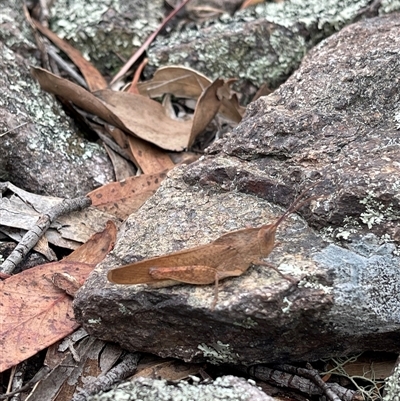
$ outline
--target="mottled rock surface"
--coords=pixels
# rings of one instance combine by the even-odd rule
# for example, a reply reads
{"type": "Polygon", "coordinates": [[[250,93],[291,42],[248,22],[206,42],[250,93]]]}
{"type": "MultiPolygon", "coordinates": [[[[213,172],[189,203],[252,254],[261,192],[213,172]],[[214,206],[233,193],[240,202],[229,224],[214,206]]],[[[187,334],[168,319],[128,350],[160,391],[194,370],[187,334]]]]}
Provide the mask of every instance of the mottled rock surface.
{"type": "Polygon", "coordinates": [[[231,376],[223,376],[210,383],[200,384],[190,384],[184,381],[177,384],[169,384],[164,380],[154,380],[147,378],[137,378],[131,382],[123,383],[111,391],[97,395],[88,398],[87,401],[110,401],[117,400],[132,401],[139,400],[143,401],[174,400],[191,400],[204,401],[215,400],[238,401],[273,401],[274,399],[264,393],[259,389],[242,378],[231,376]]]}
{"type": "Polygon", "coordinates": [[[113,252],[94,272],[78,294],[75,303],[76,317],[90,333],[103,339],[119,342],[125,348],[196,361],[208,360],[212,363],[253,364],[263,362],[311,360],[368,350],[397,351],[400,345],[400,282],[398,271],[400,264],[398,242],[400,154],[399,108],[400,94],[400,14],[358,22],[329,37],[308,54],[298,71],[272,95],[260,99],[249,107],[245,119],[233,133],[213,145],[208,156],[189,166],[175,169],[156,194],[134,215],[127,221],[113,252]],[[297,285],[285,280],[271,269],[259,266],[252,267],[240,277],[223,281],[220,286],[220,299],[215,311],[210,310],[214,287],[186,285],[156,289],[145,286],[118,286],[107,282],[106,273],[110,268],[130,262],[210,242],[226,232],[251,225],[255,226],[273,221],[294,198],[296,192],[311,182],[321,182],[313,191],[320,196],[298,212],[303,217],[293,216],[278,230],[281,246],[274,250],[269,260],[283,272],[297,279],[297,285]]]}
{"type": "Polygon", "coordinates": [[[18,2],[7,1],[2,3],[2,12],[0,18],[0,88],[2,95],[0,99],[0,181],[9,181],[18,186],[33,193],[67,197],[74,197],[85,194],[95,188],[114,179],[112,166],[104,149],[99,145],[86,140],[63,110],[60,104],[48,94],[43,92],[30,75],[29,64],[39,64],[34,55],[36,47],[31,36],[31,32],[25,20],[18,2]]]}

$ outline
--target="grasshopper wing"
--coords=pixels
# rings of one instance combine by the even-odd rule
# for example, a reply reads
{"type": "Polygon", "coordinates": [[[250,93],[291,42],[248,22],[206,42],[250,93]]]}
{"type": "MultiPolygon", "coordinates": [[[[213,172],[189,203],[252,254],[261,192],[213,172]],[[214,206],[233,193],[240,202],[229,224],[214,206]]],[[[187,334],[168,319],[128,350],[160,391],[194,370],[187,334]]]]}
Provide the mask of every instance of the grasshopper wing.
{"type": "Polygon", "coordinates": [[[188,266],[207,266],[216,269],[223,263],[230,259],[234,259],[237,255],[236,249],[230,246],[224,245],[217,245],[212,243],[205,245],[176,252],[162,256],[147,259],[134,263],[126,265],[113,269],[108,272],[108,280],[113,283],[120,284],[149,284],[158,282],[163,279],[156,278],[149,273],[149,268],[168,268],[188,266]]]}

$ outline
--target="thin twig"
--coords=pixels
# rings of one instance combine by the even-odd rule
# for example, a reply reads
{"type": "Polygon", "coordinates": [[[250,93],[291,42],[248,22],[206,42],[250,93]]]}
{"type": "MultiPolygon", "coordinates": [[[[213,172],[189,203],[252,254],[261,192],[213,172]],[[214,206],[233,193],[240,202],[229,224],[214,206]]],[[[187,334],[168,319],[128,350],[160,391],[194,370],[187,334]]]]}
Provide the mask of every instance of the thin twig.
{"type": "Polygon", "coordinates": [[[20,242],[6,260],[2,264],[0,267],[0,273],[11,274],[17,265],[24,259],[27,254],[37,243],[40,238],[46,231],[54,220],[60,216],[71,212],[81,210],[91,205],[91,200],[87,197],[78,197],[80,198],[69,199],[65,199],[58,204],[51,208],[50,208],[48,212],[40,216],[34,227],[25,234],[20,242]]]}
{"type": "Polygon", "coordinates": [[[80,85],[86,89],[88,89],[88,86],[86,82],[79,73],[78,73],[56,52],[52,46],[48,46],[47,48],[47,52],[49,56],[53,59],[58,66],[65,71],[80,85]]]}
{"type": "MultiPolygon", "coordinates": [[[[274,369],[261,365],[254,365],[254,367],[239,369],[244,371],[248,374],[258,379],[272,384],[276,386],[291,388],[308,394],[309,395],[319,395],[323,394],[322,389],[307,378],[298,376],[297,374],[286,373],[281,370],[274,369]]],[[[326,383],[329,388],[337,393],[342,401],[362,401],[363,397],[357,392],[343,387],[336,383],[326,383]]]]}
{"type": "Polygon", "coordinates": [[[115,76],[109,84],[112,85],[123,77],[128,71],[135,62],[139,59],[156,37],[171,19],[191,0],[185,0],[180,4],[165,18],[161,24],[146,40],[143,44],[133,55],[115,76]]]}
{"type": "Polygon", "coordinates": [[[325,394],[329,400],[334,401],[341,401],[338,395],[324,382],[320,376],[318,371],[312,368],[308,365],[308,369],[301,368],[286,364],[282,364],[277,366],[278,369],[284,371],[304,377],[309,379],[315,383],[325,394]]]}
{"type": "Polygon", "coordinates": [[[141,355],[138,353],[129,353],[123,358],[122,362],[113,368],[107,373],[98,377],[92,382],[88,383],[76,393],[73,397],[71,401],[84,401],[91,395],[97,394],[101,391],[105,391],[111,388],[112,385],[134,374],[137,368],[137,365],[141,355]]]}

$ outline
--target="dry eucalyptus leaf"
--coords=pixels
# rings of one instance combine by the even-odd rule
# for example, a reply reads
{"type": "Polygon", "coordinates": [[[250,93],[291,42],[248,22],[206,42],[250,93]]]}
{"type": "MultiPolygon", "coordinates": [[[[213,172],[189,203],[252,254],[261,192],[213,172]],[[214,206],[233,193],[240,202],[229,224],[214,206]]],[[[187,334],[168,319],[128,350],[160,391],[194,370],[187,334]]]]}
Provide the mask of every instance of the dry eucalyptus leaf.
{"type": "Polygon", "coordinates": [[[2,293],[2,306],[0,339],[3,349],[7,350],[0,361],[0,371],[3,371],[26,359],[60,339],[78,327],[74,319],[71,298],[63,291],[54,286],[51,280],[52,274],[58,272],[73,272],[74,276],[83,279],[91,272],[95,265],[83,263],[62,261],[31,268],[0,283],[0,289],[2,293]]]}
{"type": "Polygon", "coordinates": [[[97,91],[95,96],[78,85],[57,76],[41,68],[31,67],[32,74],[37,79],[44,90],[69,100],[82,109],[96,115],[111,124],[129,133],[140,137],[159,146],[164,149],[178,151],[183,150],[187,145],[191,127],[191,122],[176,121],[169,118],[160,104],[145,97],[124,92],[116,92],[109,90],[97,91]]]}
{"type": "Polygon", "coordinates": [[[172,169],[175,165],[168,154],[163,150],[150,143],[136,137],[130,136],[127,138],[129,143],[130,149],[135,160],[135,164],[140,167],[144,174],[155,174],[163,171],[172,169]]]}
{"type": "Polygon", "coordinates": [[[61,97],[72,102],[77,106],[88,112],[94,114],[113,125],[122,129],[127,129],[121,119],[110,110],[98,99],[91,93],[78,85],[65,79],[61,78],[42,68],[31,66],[31,73],[39,83],[43,90],[61,97]]]}
{"type": "Polygon", "coordinates": [[[139,209],[146,200],[155,193],[163,180],[166,176],[166,172],[162,172],[155,174],[141,174],[143,175],[128,178],[122,182],[109,183],[87,194],[92,200],[92,205],[109,213],[113,214],[119,218],[124,220],[132,213],[139,209]]]}
{"type": "Polygon", "coordinates": [[[102,260],[112,248],[116,238],[116,226],[110,222],[104,231],[93,235],[90,240],[62,261],[38,266],[31,268],[0,282],[0,292],[2,296],[2,312],[0,316],[0,342],[3,348],[7,350],[0,362],[0,373],[24,360],[75,330],[78,326],[74,318],[72,303],[72,298],[53,284],[52,277],[54,273],[64,273],[73,277],[81,286],[96,264],[102,260]]]}
{"type": "Polygon", "coordinates": [[[193,119],[191,132],[189,140],[188,147],[192,145],[197,136],[203,131],[216,115],[221,105],[221,101],[217,95],[218,90],[222,88],[225,82],[221,79],[216,79],[212,84],[208,86],[199,98],[197,102],[193,119]]]}
{"type": "MultiPolygon", "coordinates": [[[[166,66],[158,69],[151,80],[137,84],[138,89],[141,94],[151,97],[159,97],[165,94],[172,94],[176,97],[194,99],[198,99],[208,87],[212,84],[212,80],[195,70],[182,66],[166,66]]],[[[237,79],[228,79],[224,84],[218,94],[223,105],[219,108],[219,113],[227,119],[237,123],[241,121],[245,109],[239,105],[238,99],[236,94],[230,94],[231,90],[230,87],[237,79]]]]}
{"type": "Polygon", "coordinates": [[[111,161],[113,165],[116,181],[120,181],[134,175],[136,170],[132,163],[131,163],[111,148],[106,144],[104,142],[103,146],[104,146],[111,161]]]}
{"type": "Polygon", "coordinates": [[[179,151],[187,147],[188,140],[191,128],[191,121],[180,121],[172,119],[166,115],[165,111],[161,104],[153,100],[143,96],[125,92],[117,92],[110,90],[102,90],[94,93],[99,100],[100,98],[114,114],[119,116],[129,129],[133,133],[140,138],[148,141],[164,149],[179,151]]]}

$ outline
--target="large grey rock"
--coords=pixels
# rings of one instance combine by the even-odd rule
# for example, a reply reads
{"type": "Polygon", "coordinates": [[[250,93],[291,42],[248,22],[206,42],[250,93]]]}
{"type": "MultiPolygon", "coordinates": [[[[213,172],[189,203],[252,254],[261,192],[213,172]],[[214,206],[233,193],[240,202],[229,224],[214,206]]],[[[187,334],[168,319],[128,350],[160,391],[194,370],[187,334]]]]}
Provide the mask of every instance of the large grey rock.
{"type": "Polygon", "coordinates": [[[98,144],[92,143],[85,139],[54,98],[43,92],[31,76],[29,70],[29,63],[37,64],[37,59],[32,56],[36,50],[28,26],[18,3],[7,1],[2,4],[0,20],[0,88],[2,95],[0,99],[0,181],[10,181],[30,192],[65,197],[75,197],[86,193],[101,185],[113,180],[114,176],[112,166],[104,149],[98,144]]]}
{"type": "Polygon", "coordinates": [[[247,102],[258,88],[263,84],[267,84],[270,88],[275,88],[287,79],[299,65],[306,52],[318,42],[358,19],[400,10],[400,1],[383,0],[373,7],[369,0],[288,0],[280,2],[266,2],[236,13],[232,16],[224,15],[217,20],[213,20],[199,26],[189,25],[183,29],[175,31],[165,37],[159,36],[149,50],[149,62],[147,70],[150,74],[154,68],[171,64],[182,64],[198,70],[213,79],[237,77],[239,81],[234,85],[247,102]]]}
{"type": "Polygon", "coordinates": [[[155,195],[127,221],[112,254],[99,265],[78,294],[75,303],[76,317],[90,333],[103,339],[119,342],[125,348],[195,361],[207,360],[213,363],[253,364],[263,362],[311,360],[368,350],[397,351],[400,345],[400,281],[398,273],[400,265],[398,242],[400,133],[399,128],[400,24],[399,13],[351,25],[324,41],[308,54],[298,71],[274,93],[251,105],[242,124],[229,136],[214,144],[208,156],[190,166],[173,170],[155,195]],[[240,277],[226,280],[220,284],[220,300],[214,312],[210,309],[214,287],[187,285],[156,289],[145,286],[117,286],[107,282],[106,273],[110,268],[129,262],[210,242],[226,232],[251,225],[255,226],[273,221],[294,198],[297,189],[319,181],[314,193],[322,196],[290,219],[279,230],[280,247],[274,250],[270,259],[280,270],[296,279],[297,285],[285,280],[266,267],[252,267],[240,277]]]}

